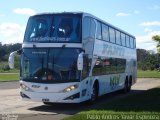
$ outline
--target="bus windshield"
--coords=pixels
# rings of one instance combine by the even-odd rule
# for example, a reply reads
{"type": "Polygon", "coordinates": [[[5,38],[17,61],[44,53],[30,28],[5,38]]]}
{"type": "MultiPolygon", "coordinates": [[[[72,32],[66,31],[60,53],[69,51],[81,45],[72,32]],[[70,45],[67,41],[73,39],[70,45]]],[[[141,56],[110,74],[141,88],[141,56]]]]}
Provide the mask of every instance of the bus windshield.
{"type": "Polygon", "coordinates": [[[53,42],[60,43],[58,42],[75,43],[79,43],[81,39],[80,40],[81,34],[81,25],[80,16],[78,15],[56,14],[58,15],[39,15],[31,17],[30,18],[28,22],[24,38],[24,42],[44,42],[42,43],[49,42],[53,42]]]}
{"type": "Polygon", "coordinates": [[[80,71],[77,70],[77,58],[80,52],[80,49],[62,48],[64,49],[56,48],[52,49],[52,48],[47,49],[43,48],[39,48],[27,49],[23,49],[23,52],[21,62],[21,79],[24,81],[34,82],[41,83],[52,83],[71,82],[76,82],[80,81],[80,71]]]}

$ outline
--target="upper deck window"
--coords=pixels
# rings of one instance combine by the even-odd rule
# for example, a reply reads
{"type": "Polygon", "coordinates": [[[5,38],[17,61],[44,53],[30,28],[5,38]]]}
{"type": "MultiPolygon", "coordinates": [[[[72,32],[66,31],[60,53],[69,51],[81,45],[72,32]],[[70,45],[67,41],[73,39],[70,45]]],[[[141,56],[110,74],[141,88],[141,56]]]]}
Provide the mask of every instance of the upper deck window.
{"type": "Polygon", "coordinates": [[[103,40],[108,41],[109,41],[109,27],[106,25],[102,24],[102,34],[103,40]]]}
{"type": "Polygon", "coordinates": [[[130,47],[130,40],[128,35],[126,35],[126,46],[129,47],[130,47]]]}
{"type": "Polygon", "coordinates": [[[116,30],[116,44],[121,45],[121,38],[120,31],[116,30]]]}
{"type": "Polygon", "coordinates": [[[123,33],[121,33],[121,38],[122,46],[126,46],[126,41],[125,34],[123,33]]]}
{"type": "Polygon", "coordinates": [[[77,43],[82,41],[80,41],[81,33],[81,25],[80,16],[78,15],[72,15],[62,14],[58,15],[59,14],[55,15],[41,15],[30,17],[29,21],[28,22],[25,34],[24,41],[25,42],[57,42],[55,43],[62,42],[69,42],[77,43]]]}
{"type": "Polygon", "coordinates": [[[113,28],[109,27],[109,32],[110,38],[110,42],[115,43],[115,30],[113,28]]]}
{"type": "Polygon", "coordinates": [[[102,32],[101,23],[99,22],[97,22],[97,33],[96,38],[98,39],[102,39],[102,32]]]}

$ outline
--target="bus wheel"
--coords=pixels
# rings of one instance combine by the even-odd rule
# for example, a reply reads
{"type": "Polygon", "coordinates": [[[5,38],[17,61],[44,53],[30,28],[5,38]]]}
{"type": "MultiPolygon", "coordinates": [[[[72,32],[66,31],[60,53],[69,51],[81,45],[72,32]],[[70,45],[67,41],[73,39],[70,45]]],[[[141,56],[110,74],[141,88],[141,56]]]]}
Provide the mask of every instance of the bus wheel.
{"type": "Polygon", "coordinates": [[[128,84],[127,92],[130,92],[131,90],[132,80],[131,76],[128,84]]]}
{"type": "Polygon", "coordinates": [[[46,105],[52,106],[54,104],[50,102],[42,102],[46,105]]]}
{"type": "Polygon", "coordinates": [[[98,96],[98,84],[94,84],[93,89],[92,87],[92,92],[90,101],[92,104],[97,100],[98,96]]]}
{"type": "Polygon", "coordinates": [[[126,77],[125,84],[123,89],[123,93],[127,93],[128,91],[128,81],[126,77]]]}

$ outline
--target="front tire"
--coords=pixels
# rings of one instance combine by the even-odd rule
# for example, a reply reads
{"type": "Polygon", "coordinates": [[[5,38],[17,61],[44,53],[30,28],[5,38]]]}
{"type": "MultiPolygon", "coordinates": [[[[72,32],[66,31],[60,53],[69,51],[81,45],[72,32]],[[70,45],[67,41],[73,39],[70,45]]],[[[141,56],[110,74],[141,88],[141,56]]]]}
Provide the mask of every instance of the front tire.
{"type": "Polygon", "coordinates": [[[97,84],[94,84],[93,89],[92,87],[91,99],[90,100],[91,104],[95,103],[98,97],[98,88],[97,84]]]}

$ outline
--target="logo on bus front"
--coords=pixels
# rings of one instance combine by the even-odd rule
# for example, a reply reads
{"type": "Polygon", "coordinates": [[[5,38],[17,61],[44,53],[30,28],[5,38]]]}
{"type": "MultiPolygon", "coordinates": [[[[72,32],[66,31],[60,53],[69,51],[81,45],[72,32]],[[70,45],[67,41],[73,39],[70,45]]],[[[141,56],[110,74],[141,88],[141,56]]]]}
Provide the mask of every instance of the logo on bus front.
{"type": "Polygon", "coordinates": [[[44,90],[48,90],[48,89],[47,85],[44,89],[44,90]]]}

